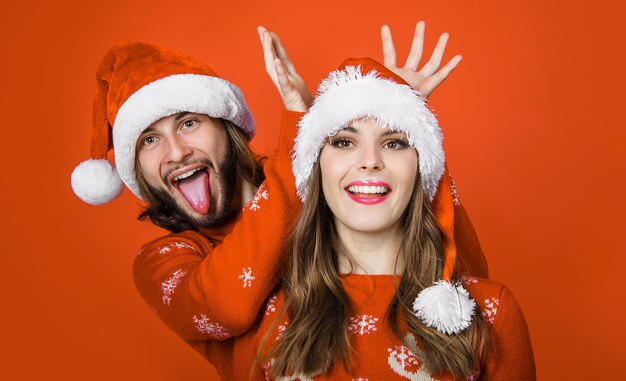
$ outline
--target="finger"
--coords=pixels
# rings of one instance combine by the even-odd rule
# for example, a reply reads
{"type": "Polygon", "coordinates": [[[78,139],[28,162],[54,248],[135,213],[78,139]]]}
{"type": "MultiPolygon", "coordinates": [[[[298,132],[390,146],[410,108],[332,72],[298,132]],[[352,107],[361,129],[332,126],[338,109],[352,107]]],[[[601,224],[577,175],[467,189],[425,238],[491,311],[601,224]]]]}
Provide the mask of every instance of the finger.
{"type": "Polygon", "coordinates": [[[387,25],[383,25],[381,29],[381,36],[383,52],[383,64],[388,68],[396,67],[396,54],[394,46],[390,29],[387,25]]]}
{"type": "Polygon", "coordinates": [[[257,27],[257,31],[259,35],[259,37],[261,40],[262,42],[262,36],[263,34],[266,30],[266,28],[260,25],[257,27]]]}
{"type": "Polygon", "coordinates": [[[423,21],[419,21],[416,26],[416,27],[409,55],[405,64],[405,67],[411,69],[412,71],[416,71],[422,56],[423,50],[424,36],[425,24],[423,21]]]}
{"type": "Polygon", "coordinates": [[[274,60],[278,58],[276,58],[276,54],[273,48],[270,34],[265,29],[262,33],[261,38],[263,49],[264,60],[266,72],[270,78],[270,79],[281,95],[282,97],[282,92],[279,84],[275,67],[274,60]]]}
{"type": "Polygon", "coordinates": [[[261,36],[261,39],[263,50],[265,67],[267,72],[270,76],[273,82],[277,83],[275,79],[276,77],[275,66],[273,62],[276,57],[276,55],[272,45],[271,37],[267,31],[268,30],[264,30],[260,32],[261,36]]]}
{"type": "Polygon", "coordinates": [[[273,45],[278,57],[282,60],[284,66],[288,73],[292,74],[296,74],[295,66],[293,64],[290,60],[277,34],[273,32],[269,32],[272,38],[273,45]]]}
{"type": "Polygon", "coordinates": [[[273,63],[274,63],[275,70],[280,88],[283,94],[287,94],[293,91],[297,92],[293,86],[290,81],[287,73],[282,61],[278,58],[276,58],[273,63]]]}
{"type": "Polygon", "coordinates": [[[284,104],[287,110],[305,112],[308,110],[308,106],[304,102],[301,95],[291,83],[288,76],[282,61],[277,57],[274,62],[283,101],[284,104]]]}
{"type": "Polygon", "coordinates": [[[438,42],[429,61],[420,71],[423,76],[428,77],[434,74],[438,70],[442,60],[445,50],[446,45],[449,37],[447,33],[443,33],[440,37],[438,42]]]}
{"type": "Polygon", "coordinates": [[[462,56],[458,55],[450,60],[443,68],[436,73],[429,77],[427,81],[425,81],[424,86],[420,90],[420,91],[424,97],[428,97],[433,91],[447,79],[450,74],[457,66],[462,60],[462,56]]]}

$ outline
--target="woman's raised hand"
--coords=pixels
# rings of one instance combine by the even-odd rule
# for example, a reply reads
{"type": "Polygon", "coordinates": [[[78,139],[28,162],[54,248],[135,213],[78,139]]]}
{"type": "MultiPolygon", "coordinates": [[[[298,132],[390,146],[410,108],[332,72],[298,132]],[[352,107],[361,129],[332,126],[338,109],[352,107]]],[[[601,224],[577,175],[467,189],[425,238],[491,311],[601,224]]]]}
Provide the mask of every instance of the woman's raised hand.
{"type": "Polygon", "coordinates": [[[304,81],[296,71],[278,37],[275,33],[267,31],[262,25],[257,28],[262,44],[266,71],[279,92],[283,101],[285,108],[290,111],[295,111],[306,112],[311,104],[313,99],[304,81]]]}
{"type": "Polygon", "coordinates": [[[387,68],[405,80],[413,89],[418,91],[425,99],[443,82],[462,59],[461,55],[456,55],[444,66],[440,69],[442,59],[449,36],[446,32],[442,34],[428,62],[419,70],[418,69],[423,51],[425,22],[421,21],[417,23],[410,52],[403,68],[397,66],[395,47],[392,38],[390,29],[387,25],[383,25],[381,30],[384,64],[387,68]]]}

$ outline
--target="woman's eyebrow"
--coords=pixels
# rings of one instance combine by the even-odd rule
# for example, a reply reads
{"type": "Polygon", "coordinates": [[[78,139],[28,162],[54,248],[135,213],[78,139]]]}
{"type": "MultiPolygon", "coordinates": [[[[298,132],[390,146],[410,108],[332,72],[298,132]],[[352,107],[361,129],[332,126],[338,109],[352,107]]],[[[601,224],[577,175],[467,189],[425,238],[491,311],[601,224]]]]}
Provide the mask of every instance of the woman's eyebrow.
{"type": "Polygon", "coordinates": [[[387,130],[380,136],[387,136],[391,135],[400,134],[404,136],[406,136],[406,133],[402,131],[394,130],[387,130]]]}
{"type": "Polygon", "coordinates": [[[345,131],[346,132],[353,133],[357,134],[358,133],[358,129],[352,126],[348,126],[344,128],[337,131],[337,133],[345,131]]]}

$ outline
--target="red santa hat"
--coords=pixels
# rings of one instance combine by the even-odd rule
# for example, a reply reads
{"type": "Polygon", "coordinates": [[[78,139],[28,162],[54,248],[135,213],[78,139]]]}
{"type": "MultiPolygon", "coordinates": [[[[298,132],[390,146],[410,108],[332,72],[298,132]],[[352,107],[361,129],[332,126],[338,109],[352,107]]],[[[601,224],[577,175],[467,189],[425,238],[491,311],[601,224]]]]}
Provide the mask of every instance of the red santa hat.
{"type": "Polygon", "coordinates": [[[328,138],[357,119],[366,118],[375,120],[382,126],[388,126],[391,130],[405,132],[409,142],[419,153],[419,166],[424,190],[431,202],[439,223],[447,238],[442,279],[422,291],[416,299],[413,307],[416,314],[425,324],[447,334],[458,333],[470,326],[475,308],[475,303],[461,284],[452,280],[456,259],[456,250],[454,242],[454,198],[451,181],[445,163],[445,156],[442,144],[443,136],[436,118],[426,105],[425,100],[402,79],[379,63],[369,58],[347,59],[320,84],[313,105],[300,121],[293,156],[293,168],[298,194],[304,201],[307,186],[314,166],[319,157],[320,150],[328,138]]]}
{"type": "Polygon", "coordinates": [[[255,123],[239,88],[218,76],[213,70],[203,63],[185,55],[150,44],[136,42],[119,44],[111,49],[103,59],[97,72],[97,93],[94,100],[91,151],[91,158],[79,164],[72,173],[71,182],[74,193],[82,200],[93,205],[105,204],[115,198],[122,192],[122,182],[137,196],[141,198],[134,169],[137,140],[143,131],[159,119],[181,112],[197,113],[231,121],[245,132],[250,140],[255,134],[255,123]],[[115,167],[106,159],[109,150],[114,150],[115,167]]]}

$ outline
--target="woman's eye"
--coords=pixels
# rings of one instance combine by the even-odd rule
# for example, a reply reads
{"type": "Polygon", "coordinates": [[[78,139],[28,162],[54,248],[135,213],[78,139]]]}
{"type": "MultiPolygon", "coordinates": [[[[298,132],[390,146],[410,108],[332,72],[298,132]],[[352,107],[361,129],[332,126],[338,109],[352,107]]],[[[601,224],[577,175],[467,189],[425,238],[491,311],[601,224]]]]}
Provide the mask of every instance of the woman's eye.
{"type": "Polygon", "coordinates": [[[156,140],[157,139],[153,136],[148,136],[144,138],[142,144],[144,145],[148,145],[153,144],[156,140]]]}
{"type": "Polygon", "coordinates": [[[196,122],[196,120],[190,119],[192,120],[187,120],[183,122],[183,127],[189,128],[194,126],[196,122]]]}
{"type": "Polygon", "coordinates": [[[332,145],[339,148],[349,148],[352,146],[352,142],[350,140],[344,139],[343,139],[332,140],[331,145],[332,145]]]}
{"type": "Polygon", "coordinates": [[[385,147],[389,149],[399,149],[406,148],[408,145],[408,143],[401,140],[392,140],[385,143],[385,147]]]}

